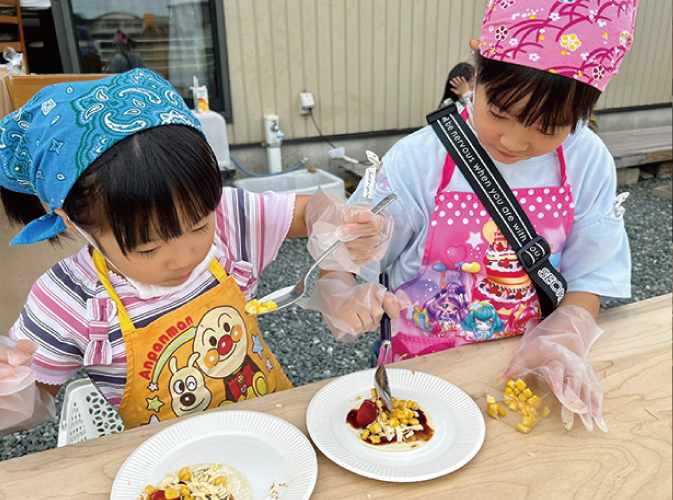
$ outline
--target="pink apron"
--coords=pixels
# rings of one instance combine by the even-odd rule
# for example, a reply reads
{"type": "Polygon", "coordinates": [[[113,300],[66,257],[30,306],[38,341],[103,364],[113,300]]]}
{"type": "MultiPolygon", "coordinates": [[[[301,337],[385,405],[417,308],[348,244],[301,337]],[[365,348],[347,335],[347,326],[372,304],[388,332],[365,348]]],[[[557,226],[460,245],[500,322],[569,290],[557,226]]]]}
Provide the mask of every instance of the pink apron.
{"type": "MultiPolygon", "coordinates": [[[[401,313],[400,332],[393,337],[393,359],[423,355],[470,343],[497,339],[523,334],[528,320],[540,318],[540,307],[535,287],[512,249],[476,195],[470,192],[445,192],[457,165],[447,153],[441,182],[435,197],[435,208],[429,224],[425,253],[418,275],[399,288],[406,292],[413,305],[401,313]]],[[[566,166],[562,146],[557,149],[563,185],[513,190],[514,194],[530,219],[537,232],[549,242],[552,252],[550,262],[559,269],[562,251],[573,224],[574,206],[571,189],[566,180],[566,166]]]]}

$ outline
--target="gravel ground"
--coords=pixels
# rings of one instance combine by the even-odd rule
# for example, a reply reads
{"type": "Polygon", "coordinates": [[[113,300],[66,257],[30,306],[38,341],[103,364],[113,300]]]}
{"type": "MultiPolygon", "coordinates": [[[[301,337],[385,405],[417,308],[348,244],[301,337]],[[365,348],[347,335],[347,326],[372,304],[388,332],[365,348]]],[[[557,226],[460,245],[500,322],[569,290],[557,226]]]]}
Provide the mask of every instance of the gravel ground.
{"type": "MultiPolygon", "coordinates": [[[[355,344],[344,344],[336,342],[322,321],[319,313],[304,311],[294,306],[275,314],[260,318],[260,326],[266,341],[274,352],[293,384],[297,386],[349,373],[369,367],[369,349],[377,334],[372,333],[362,336],[355,344]]],[[[632,194],[626,204],[625,222],[630,239],[633,258],[633,297],[629,299],[605,299],[602,307],[607,308],[670,293],[673,279],[672,272],[672,202],[652,196],[652,188],[666,184],[669,180],[653,179],[620,188],[619,192],[628,191],[632,194]]],[[[306,249],[306,239],[292,239],[285,242],[280,250],[277,260],[266,269],[260,278],[259,296],[297,281],[310,265],[310,257],[306,249]]],[[[0,461],[55,447],[58,432],[57,427],[58,418],[37,428],[7,436],[0,441],[0,461]]],[[[60,412],[61,394],[57,398],[57,406],[60,412]]]]}

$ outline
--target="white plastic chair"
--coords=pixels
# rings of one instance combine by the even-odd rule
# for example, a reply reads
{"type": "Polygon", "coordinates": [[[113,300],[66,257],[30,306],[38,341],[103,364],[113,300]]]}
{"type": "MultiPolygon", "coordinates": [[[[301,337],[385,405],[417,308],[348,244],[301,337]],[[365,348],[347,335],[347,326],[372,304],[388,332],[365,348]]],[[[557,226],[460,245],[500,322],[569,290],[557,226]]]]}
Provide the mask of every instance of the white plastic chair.
{"type": "Polygon", "coordinates": [[[70,383],[66,388],[60,419],[57,446],[60,447],[85,441],[89,439],[123,431],[124,427],[121,418],[112,406],[107,402],[89,379],[85,378],[70,383]]]}

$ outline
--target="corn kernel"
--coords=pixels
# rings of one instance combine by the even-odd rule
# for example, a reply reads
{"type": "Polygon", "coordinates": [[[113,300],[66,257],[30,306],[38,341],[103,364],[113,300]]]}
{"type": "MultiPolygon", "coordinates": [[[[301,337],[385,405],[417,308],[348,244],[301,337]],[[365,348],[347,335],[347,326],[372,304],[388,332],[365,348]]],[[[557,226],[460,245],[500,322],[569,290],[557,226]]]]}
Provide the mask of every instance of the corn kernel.
{"type": "Polygon", "coordinates": [[[498,407],[497,403],[492,403],[488,405],[488,409],[493,411],[497,412],[497,407],[498,407]]]}
{"type": "Polygon", "coordinates": [[[183,485],[180,491],[180,495],[184,497],[189,496],[191,492],[187,486],[183,485]]]}
{"type": "Polygon", "coordinates": [[[413,418],[408,422],[412,425],[419,425],[419,420],[415,418],[413,418]]]}
{"type": "Polygon", "coordinates": [[[409,420],[405,418],[404,418],[402,419],[401,419],[400,423],[404,425],[409,425],[409,420]]]}
{"type": "Polygon", "coordinates": [[[158,490],[151,485],[147,485],[144,490],[148,495],[152,495],[158,490]]]}
{"type": "Polygon", "coordinates": [[[517,401],[509,401],[506,403],[510,410],[511,410],[515,412],[519,410],[519,406],[517,401]]]}
{"type": "Polygon", "coordinates": [[[405,415],[404,410],[400,409],[398,409],[396,413],[396,417],[399,419],[401,419],[405,417],[405,415]]]}
{"type": "Polygon", "coordinates": [[[530,388],[526,388],[522,390],[523,394],[527,397],[525,398],[531,398],[533,395],[532,390],[531,392],[530,388]]]}
{"type": "Polygon", "coordinates": [[[496,405],[497,406],[497,410],[501,417],[506,415],[506,411],[501,407],[502,406],[496,405]]]}
{"type": "Polygon", "coordinates": [[[542,412],[542,416],[545,418],[549,416],[551,411],[549,407],[545,407],[542,412]]]}
{"type": "Polygon", "coordinates": [[[387,422],[388,418],[388,413],[386,412],[382,412],[380,416],[381,423],[382,422],[387,422]]]}
{"type": "Polygon", "coordinates": [[[189,496],[187,496],[182,499],[184,500],[194,500],[193,497],[189,496]]]}
{"type": "Polygon", "coordinates": [[[523,393],[522,393],[518,395],[518,398],[520,401],[525,403],[527,400],[527,399],[524,395],[523,393]]]}
{"type": "Polygon", "coordinates": [[[398,419],[394,417],[390,419],[390,426],[393,428],[398,427],[400,423],[398,419]]]}
{"type": "Polygon", "coordinates": [[[538,414],[538,413],[537,409],[533,407],[529,407],[529,413],[533,416],[538,414]]]}
{"type": "Polygon", "coordinates": [[[217,476],[213,482],[214,484],[219,486],[220,485],[226,484],[229,482],[229,478],[224,476],[217,476]]]}
{"type": "Polygon", "coordinates": [[[405,411],[405,418],[409,420],[415,417],[415,413],[414,411],[409,409],[405,411]]]}
{"type": "Polygon", "coordinates": [[[379,398],[378,397],[378,394],[376,388],[372,388],[371,391],[371,397],[375,399],[379,398]]]}
{"type": "Polygon", "coordinates": [[[377,434],[381,432],[382,431],[382,427],[380,423],[376,422],[369,427],[371,433],[373,434],[377,434]]]}
{"type": "Polygon", "coordinates": [[[506,395],[511,396],[513,393],[512,388],[510,387],[506,387],[504,393],[506,395]]]}
{"type": "Polygon", "coordinates": [[[534,415],[531,414],[529,418],[530,418],[531,422],[531,427],[535,425],[537,422],[537,421],[534,415]]]}
{"type": "Polygon", "coordinates": [[[371,435],[369,439],[374,444],[379,444],[380,442],[380,437],[376,435],[371,435]]]}
{"type": "Polygon", "coordinates": [[[366,441],[370,434],[370,431],[366,429],[363,433],[362,435],[362,439],[366,441]]]}
{"type": "Polygon", "coordinates": [[[407,401],[405,400],[400,400],[399,404],[399,408],[403,410],[407,407],[406,406],[407,401]]]}
{"type": "Polygon", "coordinates": [[[406,409],[411,409],[413,405],[414,402],[412,400],[408,400],[405,406],[406,406],[406,409]]]}
{"type": "Polygon", "coordinates": [[[521,423],[519,423],[516,428],[520,432],[526,434],[531,430],[529,426],[526,426],[521,423]]]}
{"type": "Polygon", "coordinates": [[[182,481],[187,481],[191,480],[192,476],[190,471],[188,467],[185,467],[180,470],[178,474],[178,478],[182,481]]]}
{"type": "Polygon", "coordinates": [[[417,402],[413,402],[411,408],[412,410],[417,411],[418,411],[419,407],[418,403],[417,402]]]}
{"type": "Polygon", "coordinates": [[[519,395],[521,391],[516,387],[514,387],[513,392],[515,396],[518,396],[519,395]]]}
{"type": "Polygon", "coordinates": [[[499,415],[497,411],[489,408],[487,412],[489,416],[490,416],[496,419],[499,419],[499,415]]]}
{"type": "Polygon", "coordinates": [[[381,409],[383,407],[383,403],[379,398],[378,400],[377,398],[376,403],[377,408],[381,409]]]}
{"type": "Polygon", "coordinates": [[[496,403],[496,400],[494,396],[488,395],[486,398],[487,403],[490,404],[496,403]]]}
{"type": "Polygon", "coordinates": [[[521,404],[519,406],[523,417],[524,416],[529,416],[530,414],[530,408],[526,406],[521,404]]]}
{"type": "Polygon", "coordinates": [[[527,388],[526,382],[519,378],[515,383],[517,387],[520,391],[522,391],[527,388]]]}
{"type": "Polygon", "coordinates": [[[266,307],[269,307],[270,310],[273,310],[278,309],[278,305],[274,302],[273,301],[269,301],[269,305],[266,307]]]}
{"type": "Polygon", "coordinates": [[[259,300],[255,298],[255,299],[252,300],[252,304],[257,307],[258,306],[260,305],[259,300]]]}
{"type": "Polygon", "coordinates": [[[507,387],[511,389],[513,389],[515,385],[515,382],[512,380],[508,380],[507,383],[507,387]]]}
{"type": "Polygon", "coordinates": [[[180,495],[181,494],[177,491],[171,488],[168,488],[164,490],[164,497],[168,500],[174,500],[179,499],[180,495]]]}
{"type": "Polygon", "coordinates": [[[534,395],[529,399],[528,403],[532,405],[533,405],[541,400],[540,399],[538,396],[534,395]]]}
{"type": "Polygon", "coordinates": [[[399,406],[399,401],[397,399],[393,398],[392,402],[393,406],[393,410],[397,409],[399,406]]]}
{"type": "Polygon", "coordinates": [[[532,425],[532,421],[531,417],[525,416],[527,417],[524,417],[521,423],[529,427],[532,425]]]}

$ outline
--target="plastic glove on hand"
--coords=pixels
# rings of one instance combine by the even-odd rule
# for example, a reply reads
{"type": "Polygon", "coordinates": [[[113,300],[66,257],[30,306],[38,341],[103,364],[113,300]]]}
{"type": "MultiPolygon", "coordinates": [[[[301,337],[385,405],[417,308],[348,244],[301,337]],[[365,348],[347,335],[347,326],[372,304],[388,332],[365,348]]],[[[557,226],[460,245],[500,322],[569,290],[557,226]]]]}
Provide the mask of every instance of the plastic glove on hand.
{"type": "Polygon", "coordinates": [[[305,216],[309,238],[308,249],[315,260],[338,239],[347,242],[321,263],[321,269],[359,273],[361,265],[381,259],[385,254],[389,246],[393,228],[393,217],[385,211],[377,215],[370,213],[373,204],[359,204],[349,205],[338,196],[319,190],[310,200],[306,208],[305,216]]]}
{"type": "Polygon", "coordinates": [[[40,424],[54,417],[55,413],[54,398],[48,393],[35,386],[35,374],[31,368],[33,355],[37,348],[37,344],[28,340],[15,341],[7,337],[0,336],[0,438],[9,433],[25,428],[29,428],[40,424]]]}
{"type": "Polygon", "coordinates": [[[591,346],[603,332],[597,325],[589,312],[579,307],[572,306],[558,308],[545,320],[524,334],[515,357],[505,371],[506,378],[515,378],[522,369],[535,372],[544,378],[562,405],[562,420],[567,430],[571,429],[574,422],[574,415],[578,414],[586,428],[591,432],[595,423],[602,431],[607,432],[607,427],[602,417],[603,391],[593,370],[585,359],[591,346]]]}
{"type": "Polygon", "coordinates": [[[403,292],[399,291],[393,294],[377,283],[358,284],[356,279],[352,274],[343,272],[332,272],[317,280],[310,298],[303,307],[308,309],[321,311],[324,319],[337,341],[349,343],[353,342],[364,332],[377,330],[384,311],[393,319],[392,328],[395,333],[396,320],[399,316],[401,310],[411,305],[409,300],[403,292]]]}

